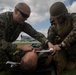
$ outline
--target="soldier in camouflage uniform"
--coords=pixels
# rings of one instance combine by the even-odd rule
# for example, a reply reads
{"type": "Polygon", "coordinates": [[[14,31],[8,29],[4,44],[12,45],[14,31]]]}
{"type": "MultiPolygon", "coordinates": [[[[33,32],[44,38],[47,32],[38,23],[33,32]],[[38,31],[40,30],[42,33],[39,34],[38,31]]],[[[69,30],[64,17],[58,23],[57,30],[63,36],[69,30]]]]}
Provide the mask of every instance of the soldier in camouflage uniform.
{"type": "MultiPolygon", "coordinates": [[[[0,16],[0,69],[2,69],[2,64],[6,64],[4,63],[8,61],[8,60],[12,61],[21,62],[21,65],[23,69],[27,70],[31,69],[31,70],[36,67],[37,62],[38,58],[37,60],[37,54],[34,52],[36,49],[29,45],[22,46],[20,45],[12,44],[12,42],[16,40],[20,33],[21,31],[22,33],[22,31],[26,33],[32,37],[36,39],[42,43],[46,42],[44,43],[48,42],[47,41],[46,37],[41,33],[37,32],[34,28],[33,29],[31,25],[23,21],[27,20],[27,19],[30,15],[31,11],[29,6],[27,4],[23,3],[18,3],[15,7],[14,12],[9,12],[1,13],[0,16]],[[27,56],[26,53],[24,56],[19,54],[23,53],[21,52],[25,52],[30,50],[32,52],[27,52],[27,56]],[[19,51],[18,53],[16,52],[19,51]]],[[[54,46],[49,42],[50,43],[47,43],[49,48],[54,46]]]]}
{"type": "Polygon", "coordinates": [[[59,75],[61,72],[62,71],[64,70],[62,69],[72,70],[76,68],[76,14],[74,13],[70,14],[65,6],[62,2],[57,2],[53,4],[50,8],[50,18],[51,26],[49,27],[48,34],[48,40],[54,44],[54,48],[56,51],[52,53],[55,55],[51,56],[50,61],[50,63],[52,58],[55,62],[57,70],[57,74],[59,75]],[[58,50],[60,51],[57,51],[58,50]]]}

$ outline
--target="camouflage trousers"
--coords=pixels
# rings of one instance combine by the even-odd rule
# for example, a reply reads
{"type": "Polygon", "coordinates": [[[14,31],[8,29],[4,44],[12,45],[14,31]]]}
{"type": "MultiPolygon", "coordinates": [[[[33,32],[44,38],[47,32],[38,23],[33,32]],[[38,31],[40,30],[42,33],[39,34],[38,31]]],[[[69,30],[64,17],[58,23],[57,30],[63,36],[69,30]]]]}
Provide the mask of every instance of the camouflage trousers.
{"type": "Polygon", "coordinates": [[[54,61],[56,68],[57,75],[61,75],[61,73],[62,73],[64,69],[69,70],[71,70],[76,69],[76,45],[72,45],[71,47],[66,50],[67,49],[63,49],[57,52],[56,53],[56,54],[52,56],[50,55],[48,55],[48,59],[47,57],[45,61],[43,64],[45,66],[51,65],[49,64],[53,61],[54,61]]]}
{"type": "Polygon", "coordinates": [[[71,46],[69,50],[68,48],[67,55],[67,61],[68,59],[67,63],[68,63],[66,67],[67,70],[71,70],[76,69],[76,44],[75,44],[71,46]]]}
{"type": "Polygon", "coordinates": [[[53,59],[55,63],[57,75],[61,75],[61,74],[63,70],[66,66],[67,64],[66,51],[64,50],[60,50],[62,51],[58,51],[53,57],[53,59]]]}
{"type": "Polygon", "coordinates": [[[71,46],[68,50],[67,48],[67,50],[63,49],[62,50],[57,52],[53,57],[53,59],[55,62],[56,69],[57,71],[57,75],[61,75],[61,74],[64,69],[69,70],[71,70],[76,69],[76,45],[71,46]]]}

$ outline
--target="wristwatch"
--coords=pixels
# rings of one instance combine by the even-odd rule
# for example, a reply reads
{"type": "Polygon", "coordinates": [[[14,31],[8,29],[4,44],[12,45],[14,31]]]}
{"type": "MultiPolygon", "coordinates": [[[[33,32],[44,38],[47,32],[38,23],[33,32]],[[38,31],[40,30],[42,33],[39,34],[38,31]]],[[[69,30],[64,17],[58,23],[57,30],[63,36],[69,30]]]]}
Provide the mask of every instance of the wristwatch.
{"type": "Polygon", "coordinates": [[[62,44],[58,44],[58,46],[62,49],[63,48],[62,44]]]}
{"type": "Polygon", "coordinates": [[[48,48],[48,43],[51,41],[47,40],[45,44],[48,48]]]}

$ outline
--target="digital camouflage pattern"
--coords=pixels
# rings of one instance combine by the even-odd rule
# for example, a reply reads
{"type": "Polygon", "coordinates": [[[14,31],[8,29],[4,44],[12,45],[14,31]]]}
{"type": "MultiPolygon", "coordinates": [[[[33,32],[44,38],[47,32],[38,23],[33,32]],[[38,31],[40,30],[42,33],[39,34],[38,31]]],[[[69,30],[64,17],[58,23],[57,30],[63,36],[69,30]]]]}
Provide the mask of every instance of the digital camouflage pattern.
{"type": "Polygon", "coordinates": [[[59,44],[63,41],[65,44],[66,45],[65,49],[62,50],[56,53],[53,57],[54,61],[56,61],[57,70],[60,71],[66,67],[68,61],[71,61],[76,63],[76,14],[72,13],[74,14],[67,14],[66,20],[62,23],[60,24],[55,24],[51,25],[48,31],[48,38],[50,41],[51,42],[54,44],[59,44]]]}
{"type": "Polygon", "coordinates": [[[17,58],[19,62],[20,61],[19,57],[20,58],[19,56],[21,55],[18,55],[18,52],[16,56],[14,53],[16,51],[16,47],[17,45],[16,44],[12,44],[12,42],[16,40],[20,33],[21,31],[22,33],[22,31],[26,33],[32,37],[36,39],[42,43],[43,43],[47,40],[46,39],[43,34],[42,34],[38,32],[33,28],[32,27],[31,25],[25,22],[26,23],[20,24],[13,21],[13,14],[12,16],[13,12],[4,12],[6,13],[1,13],[0,16],[0,64],[6,62],[8,60],[10,60],[15,61],[15,57],[17,62],[17,58]]]}

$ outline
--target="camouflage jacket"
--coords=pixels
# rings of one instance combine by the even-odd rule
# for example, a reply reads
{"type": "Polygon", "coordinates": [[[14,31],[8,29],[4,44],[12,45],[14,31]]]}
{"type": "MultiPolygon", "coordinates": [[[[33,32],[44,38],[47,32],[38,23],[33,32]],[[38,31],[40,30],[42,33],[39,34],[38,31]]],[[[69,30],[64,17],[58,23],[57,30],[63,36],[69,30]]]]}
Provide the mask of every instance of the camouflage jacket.
{"type": "Polygon", "coordinates": [[[57,24],[51,25],[48,31],[48,39],[54,44],[61,43],[62,41],[67,45],[65,46],[69,46],[73,44],[74,43],[76,43],[76,14],[72,13],[74,14],[68,14],[68,15],[65,22],[64,23],[60,25],[61,24],[57,24]]]}
{"type": "Polygon", "coordinates": [[[16,40],[20,33],[21,31],[22,33],[22,31],[26,33],[32,37],[36,39],[42,43],[44,43],[45,39],[46,40],[45,36],[41,33],[37,32],[34,28],[33,29],[31,25],[25,22],[22,24],[22,25],[13,21],[13,14],[12,16],[13,12],[6,12],[1,14],[0,15],[0,50],[11,49],[11,50],[15,50],[16,49],[16,45],[11,43],[16,40]]]}

